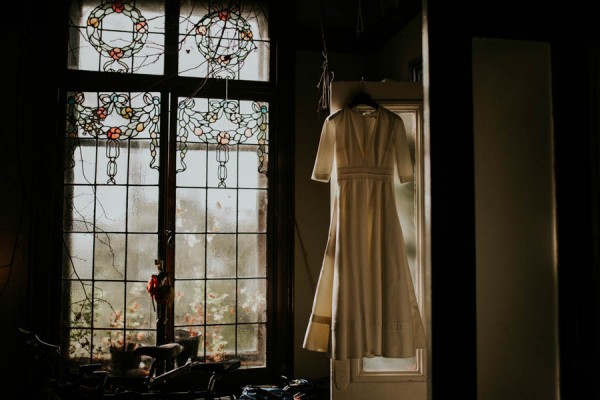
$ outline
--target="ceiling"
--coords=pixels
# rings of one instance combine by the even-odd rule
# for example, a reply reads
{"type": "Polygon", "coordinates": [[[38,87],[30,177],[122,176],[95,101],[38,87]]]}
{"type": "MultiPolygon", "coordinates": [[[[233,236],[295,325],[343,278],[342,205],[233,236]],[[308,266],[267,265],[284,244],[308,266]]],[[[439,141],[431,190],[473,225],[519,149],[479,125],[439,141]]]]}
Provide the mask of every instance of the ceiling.
{"type": "Polygon", "coordinates": [[[296,0],[296,48],[300,50],[323,51],[323,36],[328,52],[367,53],[374,51],[388,38],[396,33],[421,12],[423,0],[296,0]]]}

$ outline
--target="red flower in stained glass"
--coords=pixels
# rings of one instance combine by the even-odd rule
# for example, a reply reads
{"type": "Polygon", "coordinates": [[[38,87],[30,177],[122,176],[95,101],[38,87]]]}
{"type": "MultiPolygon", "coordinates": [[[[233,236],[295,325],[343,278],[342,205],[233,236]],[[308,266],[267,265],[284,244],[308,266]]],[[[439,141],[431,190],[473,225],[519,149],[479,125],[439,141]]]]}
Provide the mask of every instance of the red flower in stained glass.
{"type": "Polygon", "coordinates": [[[107,110],[103,107],[99,107],[96,111],[96,115],[101,119],[105,119],[107,115],[107,110]]]}
{"type": "Polygon", "coordinates": [[[107,133],[107,135],[108,139],[113,140],[118,140],[122,132],[120,128],[118,127],[111,127],[107,133]]]}
{"type": "Polygon", "coordinates": [[[124,6],[123,2],[117,1],[115,1],[112,6],[113,11],[117,13],[119,13],[123,12],[124,8],[124,6]]]}
{"type": "Polygon", "coordinates": [[[115,60],[118,60],[123,57],[124,53],[122,49],[120,48],[113,48],[109,53],[111,57],[115,60]]]}
{"type": "Polygon", "coordinates": [[[223,21],[225,21],[229,19],[230,18],[230,14],[228,9],[224,9],[220,11],[219,12],[219,19],[223,21]]]}
{"type": "Polygon", "coordinates": [[[135,30],[138,32],[142,33],[146,33],[147,31],[147,22],[145,21],[140,21],[135,24],[135,30]]]}
{"type": "Polygon", "coordinates": [[[230,134],[227,132],[223,131],[218,134],[218,136],[217,140],[220,144],[224,145],[229,143],[230,139],[230,134]]]}

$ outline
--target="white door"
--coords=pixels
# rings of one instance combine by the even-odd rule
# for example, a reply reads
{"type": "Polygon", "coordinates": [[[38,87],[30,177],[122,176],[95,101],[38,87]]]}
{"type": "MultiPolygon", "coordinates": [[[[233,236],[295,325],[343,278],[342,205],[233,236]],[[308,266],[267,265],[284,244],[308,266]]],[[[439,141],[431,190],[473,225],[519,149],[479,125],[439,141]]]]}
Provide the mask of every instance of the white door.
{"type": "MultiPolygon", "coordinates": [[[[426,333],[430,332],[429,259],[428,232],[429,214],[427,147],[423,131],[423,91],[421,83],[403,82],[361,82],[331,82],[331,113],[343,107],[357,91],[364,91],[382,106],[387,108],[401,116],[405,124],[413,159],[415,174],[415,182],[400,184],[396,174],[396,201],[407,250],[411,272],[423,320],[426,326],[426,333]]],[[[331,370],[331,400],[337,400],[397,400],[424,400],[428,398],[428,367],[430,356],[429,351],[419,349],[416,357],[406,359],[368,358],[345,361],[332,361],[331,370]]]]}

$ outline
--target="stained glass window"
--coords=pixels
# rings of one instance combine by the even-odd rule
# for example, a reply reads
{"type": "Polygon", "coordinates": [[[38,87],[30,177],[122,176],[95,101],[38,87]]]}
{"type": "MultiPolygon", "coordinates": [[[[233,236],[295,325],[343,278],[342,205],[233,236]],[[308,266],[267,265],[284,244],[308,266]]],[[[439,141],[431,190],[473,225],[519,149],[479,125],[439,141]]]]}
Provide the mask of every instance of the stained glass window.
{"type": "MultiPolygon", "coordinates": [[[[268,28],[268,8],[265,2],[191,1],[181,3],[179,15],[179,30],[177,46],[178,60],[178,75],[201,78],[222,78],[264,81],[269,81],[270,44],[268,28]]],[[[69,39],[68,68],[76,70],[162,75],[165,69],[165,2],[153,1],[117,1],[80,0],[72,2],[69,15],[69,39]]]]}
{"type": "Polygon", "coordinates": [[[63,348],[73,360],[111,363],[117,350],[175,340],[183,343],[196,338],[191,358],[212,361],[235,357],[240,359],[244,369],[267,367],[268,357],[272,257],[269,252],[272,178],[269,169],[269,144],[271,111],[270,62],[272,55],[266,2],[190,1],[186,2],[72,0],[69,6],[67,85],[63,93],[65,121],[62,299],[63,348]],[[157,272],[157,263],[168,272],[173,297],[161,304],[148,293],[148,279],[157,272]],[[266,84],[258,98],[244,84],[247,80],[266,84]],[[235,80],[235,98],[229,88],[235,80]],[[225,89],[217,96],[215,86],[225,89]]]}

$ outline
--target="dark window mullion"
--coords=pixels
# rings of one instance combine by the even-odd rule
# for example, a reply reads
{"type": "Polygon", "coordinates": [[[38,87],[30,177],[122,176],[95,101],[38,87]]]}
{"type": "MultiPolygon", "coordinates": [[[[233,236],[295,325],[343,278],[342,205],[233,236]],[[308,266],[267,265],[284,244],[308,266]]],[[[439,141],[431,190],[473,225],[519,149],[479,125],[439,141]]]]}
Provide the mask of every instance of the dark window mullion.
{"type": "MultiPolygon", "coordinates": [[[[159,254],[164,263],[169,281],[173,286],[175,275],[175,219],[176,169],[176,124],[177,98],[165,87],[161,92],[160,160],[159,205],[159,254]]],[[[176,79],[178,67],[178,29],[165,29],[164,78],[176,79]]],[[[171,290],[171,297],[163,309],[164,323],[157,324],[157,342],[160,344],[174,341],[174,311],[173,290],[171,290]]],[[[179,2],[165,2],[165,27],[177,27],[179,23],[179,2]]]]}

